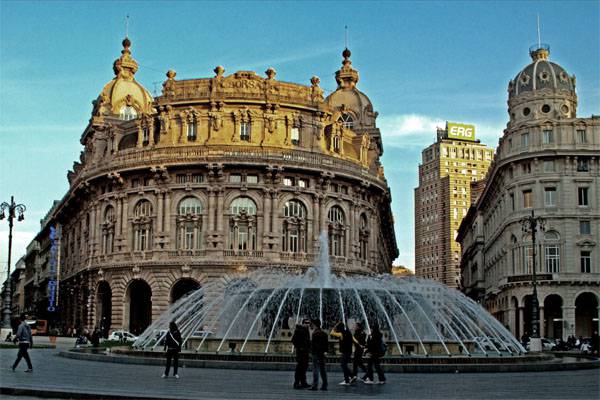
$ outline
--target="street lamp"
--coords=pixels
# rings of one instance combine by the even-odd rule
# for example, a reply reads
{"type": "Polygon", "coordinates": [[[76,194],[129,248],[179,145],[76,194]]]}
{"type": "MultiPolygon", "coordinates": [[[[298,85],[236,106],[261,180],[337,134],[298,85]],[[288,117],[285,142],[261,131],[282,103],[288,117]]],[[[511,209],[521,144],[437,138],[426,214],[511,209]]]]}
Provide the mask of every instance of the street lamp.
{"type": "Polygon", "coordinates": [[[539,302],[537,292],[536,265],[536,231],[544,231],[545,221],[542,217],[535,217],[533,209],[531,212],[531,216],[525,216],[520,221],[523,233],[531,233],[532,237],[532,279],[533,291],[532,298],[531,327],[532,331],[530,343],[530,351],[542,351],[542,346],[539,334],[540,323],[539,318],[539,302]]]}
{"type": "Polygon", "coordinates": [[[14,196],[11,196],[10,204],[5,202],[0,205],[0,220],[4,219],[6,216],[5,212],[8,212],[9,232],[7,272],[7,277],[5,287],[4,309],[3,312],[2,328],[11,329],[12,289],[12,283],[10,278],[12,241],[12,235],[13,221],[16,215],[17,217],[17,221],[23,221],[26,208],[23,204],[15,204],[14,200],[14,196]]]}

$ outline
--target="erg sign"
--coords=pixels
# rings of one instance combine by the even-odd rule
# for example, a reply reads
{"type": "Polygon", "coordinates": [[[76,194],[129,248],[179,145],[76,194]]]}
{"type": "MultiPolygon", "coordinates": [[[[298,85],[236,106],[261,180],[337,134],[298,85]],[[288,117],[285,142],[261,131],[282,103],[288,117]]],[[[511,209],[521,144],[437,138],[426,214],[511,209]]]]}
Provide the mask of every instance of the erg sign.
{"type": "Polygon", "coordinates": [[[475,127],[474,125],[455,123],[451,122],[447,122],[446,131],[447,131],[447,135],[449,139],[454,139],[471,141],[475,141],[475,127]]]}

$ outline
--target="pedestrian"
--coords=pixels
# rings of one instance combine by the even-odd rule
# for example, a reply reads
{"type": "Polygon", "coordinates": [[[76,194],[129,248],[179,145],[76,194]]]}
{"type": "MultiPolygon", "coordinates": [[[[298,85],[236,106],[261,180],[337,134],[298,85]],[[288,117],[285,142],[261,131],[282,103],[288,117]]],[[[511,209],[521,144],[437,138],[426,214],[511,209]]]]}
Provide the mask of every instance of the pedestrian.
{"type": "Polygon", "coordinates": [[[599,351],[599,344],[600,344],[598,331],[594,331],[592,335],[591,340],[592,354],[596,354],[596,355],[600,354],[599,351]]]}
{"type": "Polygon", "coordinates": [[[366,340],[367,336],[364,330],[362,322],[357,322],[355,327],[355,331],[353,336],[354,348],[354,357],[353,362],[352,377],[351,381],[352,383],[356,382],[357,378],[358,369],[359,367],[363,373],[366,373],[366,368],[363,362],[363,357],[364,349],[366,346],[366,340]]]}
{"type": "Polygon", "coordinates": [[[297,324],[291,340],[295,348],[297,365],[296,366],[294,378],[294,389],[305,389],[311,386],[307,384],[306,377],[306,373],[308,369],[310,348],[310,334],[309,330],[310,320],[304,318],[300,324],[297,324]]]}
{"type": "Polygon", "coordinates": [[[350,385],[351,383],[352,375],[349,366],[348,366],[351,360],[353,344],[353,337],[351,333],[343,322],[339,322],[330,332],[330,336],[335,337],[339,340],[339,350],[341,355],[340,359],[342,372],[343,370],[344,380],[338,384],[340,385],[350,385]]]}
{"type": "Polygon", "coordinates": [[[313,319],[312,324],[313,328],[311,344],[311,348],[313,367],[313,380],[311,390],[318,390],[319,380],[319,372],[321,376],[322,382],[321,390],[326,391],[327,389],[327,378],[325,366],[325,354],[328,349],[328,341],[327,334],[321,330],[321,321],[318,319],[313,319]]]}
{"type": "Polygon", "coordinates": [[[162,376],[162,378],[167,378],[171,367],[171,361],[173,361],[173,376],[177,379],[179,379],[178,370],[178,365],[179,353],[181,350],[182,338],[178,328],[175,321],[171,321],[169,325],[169,329],[167,333],[164,346],[164,350],[166,350],[166,367],[165,371],[162,376]]]}
{"type": "Polygon", "coordinates": [[[96,327],[95,327],[91,336],[91,342],[93,346],[93,347],[97,348],[99,346],[100,336],[100,332],[98,328],[96,327]]]}
{"type": "Polygon", "coordinates": [[[24,372],[32,373],[33,369],[31,361],[28,353],[28,349],[33,346],[32,334],[31,329],[26,322],[26,318],[25,314],[21,314],[20,319],[21,323],[18,327],[15,337],[12,342],[16,343],[18,340],[19,346],[19,350],[15,361],[12,367],[13,373],[23,357],[27,363],[28,369],[24,372]]]}
{"type": "Polygon", "coordinates": [[[386,384],[386,379],[380,364],[380,360],[384,355],[386,351],[386,346],[383,340],[383,336],[377,324],[371,324],[371,333],[368,338],[366,346],[367,350],[367,357],[368,361],[367,368],[367,373],[363,383],[368,384],[374,384],[373,368],[377,371],[379,384],[386,384]]]}

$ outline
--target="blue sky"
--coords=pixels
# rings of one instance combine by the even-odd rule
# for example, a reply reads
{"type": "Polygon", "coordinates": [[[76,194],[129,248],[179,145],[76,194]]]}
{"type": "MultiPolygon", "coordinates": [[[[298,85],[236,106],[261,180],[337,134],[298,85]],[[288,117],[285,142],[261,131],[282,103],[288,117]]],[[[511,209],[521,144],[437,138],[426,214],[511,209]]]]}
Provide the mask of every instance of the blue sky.
{"type": "MultiPolygon", "coordinates": [[[[600,115],[600,1],[397,2],[236,2],[232,3],[170,2],[18,2],[0,1],[0,201],[8,201],[11,195],[27,206],[26,220],[15,225],[13,266],[39,227],[39,222],[54,200],[62,197],[68,188],[66,174],[82,149],[78,140],[90,117],[91,102],[113,76],[112,63],[119,55],[125,31],[125,15],[130,14],[129,34],[133,55],[140,65],[136,78],[152,92],[160,87],[168,69],[176,69],[179,78],[209,77],[216,65],[224,65],[227,74],[242,69],[256,70],[261,76],[268,66],[276,68],[280,80],[309,84],[310,76],[319,75],[325,91],[335,90],[334,72],[339,68],[344,44],[344,25],[349,27],[348,39],[354,67],[361,73],[358,88],[368,95],[379,113],[378,124],[382,132],[385,152],[382,160],[392,190],[397,239],[400,251],[399,264],[414,267],[413,189],[417,186],[420,150],[435,140],[435,126],[442,126],[446,120],[474,123],[483,142],[494,147],[507,122],[507,83],[529,62],[528,47],[537,41],[536,14],[540,13],[542,42],[551,44],[550,58],[577,76],[578,116],[600,115]]],[[[8,223],[0,222],[0,264],[5,271],[8,223]]]]}

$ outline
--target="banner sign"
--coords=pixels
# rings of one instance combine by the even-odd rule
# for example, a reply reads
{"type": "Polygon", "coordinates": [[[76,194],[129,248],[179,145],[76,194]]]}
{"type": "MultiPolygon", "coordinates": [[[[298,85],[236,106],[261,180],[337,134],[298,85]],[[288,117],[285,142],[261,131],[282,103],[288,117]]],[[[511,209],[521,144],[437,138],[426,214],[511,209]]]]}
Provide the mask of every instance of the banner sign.
{"type": "Polygon", "coordinates": [[[451,139],[474,141],[476,140],[475,135],[475,125],[447,122],[446,129],[448,138],[451,139]]]}
{"type": "Polygon", "coordinates": [[[47,310],[50,312],[55,312],[56,310],[58,297],[57,294],[57,285],[58,287],[57,278],[58,254],[59,244],[58,246],[59,237],[57,229],[53,226],[50,229],[50,249],[49,268],[50,278],[48,284],[48,305],[47,310]]]}

